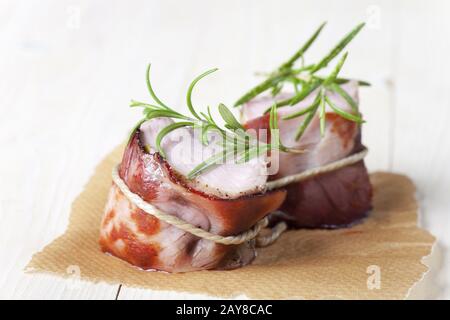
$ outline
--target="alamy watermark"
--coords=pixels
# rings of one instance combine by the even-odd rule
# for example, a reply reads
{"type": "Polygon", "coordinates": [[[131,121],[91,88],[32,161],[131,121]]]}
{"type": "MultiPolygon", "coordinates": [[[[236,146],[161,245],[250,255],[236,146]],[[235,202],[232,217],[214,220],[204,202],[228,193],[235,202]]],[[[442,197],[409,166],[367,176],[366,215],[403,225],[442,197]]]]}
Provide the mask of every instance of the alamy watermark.
{"type": "Polygon", "coordinates": [[[367,288],[370,290],[377,290],[381,289],[381,268],[377,265],[371,265],[367,267],[366,272],[369,275],[367,279],[367,288]]]}
{"type": "Polygon", "coordinates": [[[381,22],[382,24],[381,17],[381,7],[378,5],[371,5],[367,7],[366,12],[366,24],[367,28],[377,30],[381,29],[381,22]]]}
{"type": "Polygon", "coordinates": [[[68,29],[75,30],[80,29],[81,23],[81,10],[80,6],[72,5],[67,7],[66,11],[67,17],[66,22],[66,26],[68,29]]]}
{"type": "Polygon", "coordinates": [[[72,290],[76,290],[80,289],[81,285],[81,268],[77,265],[69,265],[66,269],[66,273],[68,274],[68,278],[67,287],[72,290]]]}

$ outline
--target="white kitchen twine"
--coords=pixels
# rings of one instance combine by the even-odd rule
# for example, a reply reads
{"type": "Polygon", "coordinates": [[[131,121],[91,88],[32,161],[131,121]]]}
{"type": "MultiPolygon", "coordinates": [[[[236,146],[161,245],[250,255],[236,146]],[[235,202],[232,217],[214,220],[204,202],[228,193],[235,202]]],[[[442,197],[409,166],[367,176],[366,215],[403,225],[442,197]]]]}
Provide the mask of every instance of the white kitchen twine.
{"type": "MultiPolygon", "coordinates": [[[[260,220],[250,229],[240,234],[232,236],[222,236],[208,232],[185,221],[175,216],[163,212],[144,200],[138,195],[132,192],[120,177],[118,169],[119,165],[113,167],[112,177],[113,181],[129,201],[145,212],[152,215],[160,220],[198,237],[226,245],[235,245],[243,243],[255,238],[257,247],[263,247],[272,244],[287,228],[286,222],[280,222],[273,227],[268,235],[261,236],[259,232],[269,224],[269,216],[279,215],[279,212],[274,212],[260,220]]],[[[266,186],[266,190],[272,190],[324,173],[333,171],[358,162],[364,158],[367,154],[369,150],[365,149],[364,150],[342,159],[322,166],[304,171],[298,174],[292,175],[276,180],[268,182],[266,186]]]]}

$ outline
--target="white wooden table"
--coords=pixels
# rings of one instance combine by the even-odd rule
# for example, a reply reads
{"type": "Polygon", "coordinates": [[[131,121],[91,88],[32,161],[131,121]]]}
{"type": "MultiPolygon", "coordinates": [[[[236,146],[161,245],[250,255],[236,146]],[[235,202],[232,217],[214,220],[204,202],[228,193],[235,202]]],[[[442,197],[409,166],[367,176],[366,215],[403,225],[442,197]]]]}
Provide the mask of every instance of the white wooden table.
{"type": "MultiPolygon", "coordinates": [[[[44,275],[25,275],[22,270],[32,255],[65,230],[71,202],[87,181],[98,161],[123,139],[140,114],[127,108],[130,98],[147,99],[144,77],[146,62],[153,62],[153,79],[158,92],[171,105],[184,108],[185,89],[193,77],[211,67],[218,67],[222,70],[200,85],[194,98],[198,105],[225,103],[230,104],[247,88],[256,82],[253,71],[269,71],[292,53],[321,21],[329,20],[326,30],[307,56],[317,59],[342,35],[363,19],[368,21],[368,26],[351,45],[349,59],[343,71],[350,76],[369,80],[374,86],[361,92],[362,108],[368,122],[364,128],[364,139],[371,151],[367,161],[370,170],[390,170],[407,174],[416,182],[422,210],[421,224],[437,236],[444,254],[450,253],[450,130],[446,127],[450,117],[450,65],[448,55],[450,48],[450,1],[417,0],[391,1],[372,0],[250,1],[116,1],[46,0],[36,1],[0,0],[0,138],[2,149],[0,163],[0,298],[36,298],[55,299],[87,298],[102,299],[196,297],[165,292],[161,293],[103,284],[81,283],[75,286],[60,278],[44,275]]],[[[450,260],[445,254],[439,278],[440,297],[450,298],[450,260]]]]}

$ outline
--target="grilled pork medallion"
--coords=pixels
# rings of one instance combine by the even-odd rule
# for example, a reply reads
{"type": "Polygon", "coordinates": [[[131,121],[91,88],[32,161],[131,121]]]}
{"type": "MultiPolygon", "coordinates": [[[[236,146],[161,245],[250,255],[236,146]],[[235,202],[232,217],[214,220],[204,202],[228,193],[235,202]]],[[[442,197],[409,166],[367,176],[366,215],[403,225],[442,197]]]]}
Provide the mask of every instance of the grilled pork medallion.
{"type": "MultiPolygon", "coordinates": [[[[358,163],[287,186],[288,194],[280,210],[286,213],[287,221],[292,227],[323,228],[332,228],[346,226],[364,217],[371,208],[372,190],[366,167],[363,160],[358,163]]],[[[326,122],[324,136],[320,135],[319,117],[317,113],[299,140],[295,141],[295,132],[304,119],[306,115],[288,120],[283,120],[283,117],[305,108],[312,104],[318,92],[314,91],[298,104],[278,109],[279,124],[281,141],[288,147],[306,149],[304,154],[280,153],[278,166],[279,170],[269,178],[273,180],[299,173],[312,168],[319,167],[344,158],[363,149],[361,142],[361,125],[341,117],[328,107],[325,114],[326,122]]],[[[247,128],[257,129],[267,129],[269,125],[269,115],[264,113],[274,102],[286,99],[293,95],[282,93],[275,97],[258,97],[245,104],[242,109],[242,116],[247,128]]],[[[351,107],[340,95],[333,93],[328,93],[329,99],[342,109],[351,113],[351,107]]],[[[349,82],[341,87],[357,102],[358,100],[358,82],[349,82]]]]}
{"type": "MultiPolygon", "coordinates": [[[[193,128],[181,128],[173,131],[164,138],[161,145],[165,153],[165,159],[155,150],[155,135],[173,120],[166,118],[156,118],[146,122],[135,132],[125,150],[120,167],[119,174],[131,191],[164,212],[178,217],[189,223],[215,234],[226,236],[239,234],[249,229],[270,212],[276,209],[283,203],[286,193],[283,189],[265,193],[267,163],[261,157],[242,164],[226,163],[216,166],[191,181],[185,177],[201,160],[196,152],[202,149],[206,157],[221,148],[219,143],[211,143],[206,147],[198,146],[199,141],[193,128]]],[[[182,272],[207,269],[225,269],[236,268],[250,263],[255,256],[254,240],[237,245],[225,245],[197,237],[159,220],[138,208],[126,198],[114,183],[109,195],[101,228],[100,244],[103,251],[109,253],[143,269],[154,269],[172,272],[182,272]]],[[[210,139],[218,139],[217,135],[210,133],[210,139]]]]}

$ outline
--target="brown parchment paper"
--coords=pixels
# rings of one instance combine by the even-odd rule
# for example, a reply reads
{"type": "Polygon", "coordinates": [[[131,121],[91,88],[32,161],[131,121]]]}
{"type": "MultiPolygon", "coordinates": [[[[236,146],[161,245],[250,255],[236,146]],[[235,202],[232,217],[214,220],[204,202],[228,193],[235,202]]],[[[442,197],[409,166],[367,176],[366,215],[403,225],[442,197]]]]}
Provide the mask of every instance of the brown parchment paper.
{"type": "Polygon", "coordinates": [[[300,230],[286,232],[273,246],[258,250],[258,258],[250,265],[233,271],[206,271],[178,274],[141,271],[116,258],[103,254],[99,249],[98,240],[100,223],[108,191],[111,185],[111,168],[120,161],[123,146],[116,149],[101,162],[82,193],[74,200],[68,228],[64,234],[34,255],[26,270],[30,272],[46,272],[69,277],[68,268],[75,266],[79,268],[81,279],[154,289],[207,294],[225,298],[245,294],[248,298],[271,299],[288,299],[292,298],[319,299],[335,298],[352,299],[405,299],[410,287],[422,278],[427,269],[420,259],[430,254],[435,238],[427,232],[417,227],[417,204],[415,198],[415,187],[406,176],[388,173],[375,173],[370,176],[374,187],[374,209],[364,221],[350,228],[335,230],[300,230]]]}

